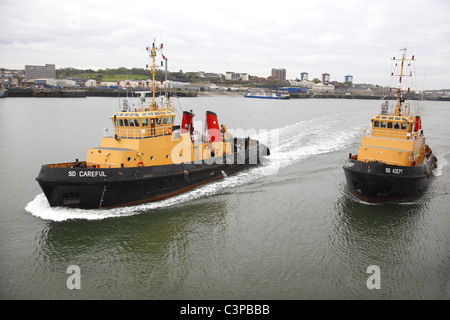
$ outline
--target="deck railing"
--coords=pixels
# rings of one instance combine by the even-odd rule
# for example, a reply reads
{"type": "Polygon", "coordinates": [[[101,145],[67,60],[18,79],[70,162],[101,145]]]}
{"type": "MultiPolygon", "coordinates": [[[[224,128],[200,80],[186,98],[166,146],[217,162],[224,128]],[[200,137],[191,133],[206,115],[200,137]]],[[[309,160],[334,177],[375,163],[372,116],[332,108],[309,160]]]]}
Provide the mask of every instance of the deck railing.
{"type": "Polygon", "coordinates": [[[172,126],[164,126],[166,127],[148,128],[137,128],[133,129],[117,128],[112,129],[110,128],[103,128],[103,137],[108,138],[118,138],[137,139],[141,139],[149,137],[159,136],[172,135],[172,126]]]}

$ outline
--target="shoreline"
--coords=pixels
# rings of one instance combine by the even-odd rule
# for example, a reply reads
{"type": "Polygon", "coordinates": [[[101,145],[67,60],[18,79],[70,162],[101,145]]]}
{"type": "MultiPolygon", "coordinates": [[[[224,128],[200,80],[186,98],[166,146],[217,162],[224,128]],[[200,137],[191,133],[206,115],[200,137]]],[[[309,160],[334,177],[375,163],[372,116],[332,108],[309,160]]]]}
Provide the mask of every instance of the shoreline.
{"type": "MultiPolygon", "coordinates": [[[[8,88],[8,89],[2,98],[27,97],[35,98],[44,97],[74,98],[97,97],[125,97],[133,95],[140,90],[120,90],[116,91],[110,90],[88,90],[76,89],[78,90],[62,89],[55,90],[49,89],[21,88],[8,88]]],[[[290,93],[291,99],[350,99],[373,100],[393,100],[397,98],[394,96],[370,95],[371,96],[342,94],[330,93],[309,95],[311,94],[294,94],[290,93]]],[[[171,96],[182,97],[217,96],[242,96],[245,94],[241,91],[227,91],[223,92],[199,91],[174,91],[171,96]]],[[[442,101],[450,101],[450,97],[440,96],[426,96],[419,98],[416,96],[405,96],[406,100],[442,101]]],[[[159,96],[160,92],[156,94],[159,96]]]]}

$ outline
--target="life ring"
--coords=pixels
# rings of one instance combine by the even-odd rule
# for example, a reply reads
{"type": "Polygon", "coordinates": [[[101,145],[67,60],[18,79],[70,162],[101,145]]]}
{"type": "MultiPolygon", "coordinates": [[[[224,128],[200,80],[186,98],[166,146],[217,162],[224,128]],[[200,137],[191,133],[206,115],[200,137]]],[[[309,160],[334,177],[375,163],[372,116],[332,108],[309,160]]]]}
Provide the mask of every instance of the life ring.
{"type": "Polygon", "coordinates": [[[168,130],[168,134],[172,134],[172,127],[169,127],[168,130]]]}
{"type": "Polygon", "coordinates": [[[144,163],[141,161],[139,162],[138,162],[137,166],[140,167],[144,167],[144,163]]]}

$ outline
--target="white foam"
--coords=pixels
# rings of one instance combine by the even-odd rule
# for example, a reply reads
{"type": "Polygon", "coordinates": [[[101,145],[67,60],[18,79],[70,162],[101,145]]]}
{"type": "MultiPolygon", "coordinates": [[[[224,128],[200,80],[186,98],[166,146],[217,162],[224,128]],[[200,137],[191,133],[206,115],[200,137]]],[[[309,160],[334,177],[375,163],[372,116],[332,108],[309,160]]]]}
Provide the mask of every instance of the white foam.
{"type": "Polygon", "coordinates": [[[298,162],[311,156],[336,151],[346,147],[350,144],[356,135],[361,134],[362,128],[342,125],[343,118],[348,119],[344,116],[338,117],[323,117],[305,121],[300,121],[294,124],[279,129],[266,131],[256,138],[269,146],[271,154],[264,159],[261,165],[230,176],[226,176],[221,180],[210,183],[191,191],[163,200],[135,206],[110,209],[87,210],[57,207],[50,207],[44,194],[39,194],[26,206],[25,210],[36,216],[46,220],[61,221],[72,219],[98,220],[108,218],[129,216],[156,209],[171,206],[216,194],[224,190],[248,183],[262,177],[276,174],[279,169],[298,162]]]}
{"type": "Polygon", "coordinates": [[[436,176],[441,176],[443,168],[444,168],[448,165],[448,161],[446,160],[446,156],[448,156],[448,153],[444,154],[436,154],[436,157],[438,161],[438,165],[437,168],[432,171],[433,175],[436,176]]]}

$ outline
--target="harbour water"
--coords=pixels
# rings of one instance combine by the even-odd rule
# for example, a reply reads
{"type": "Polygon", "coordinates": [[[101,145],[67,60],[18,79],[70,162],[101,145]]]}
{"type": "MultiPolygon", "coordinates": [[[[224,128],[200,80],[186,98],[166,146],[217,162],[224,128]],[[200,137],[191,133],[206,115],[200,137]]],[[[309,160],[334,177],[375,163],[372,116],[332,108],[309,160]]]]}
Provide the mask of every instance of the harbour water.
{"type": "Polygon", "coordinates": [[[244,129],[270,144],[271,154],[260,165],[172,198],[143,205],[105,210],[86,210],[50,208],[35,179],[42,164],[86,159],[87,147],[98,147],[103,128],[111,127],[110,116],[118,110],[119,98],[89,97],[84,99],[58,98],[8,98],[0,100],[0,222],[0,298],[5,299],[95,299],[197,300],[405,299],[450,299],[450,293],[450,137],[447,130],[450,117],[450,102],[420,101],[416,104],[421,113],[425,135],[439,162],[430,186],[421,198],[399,203],[369,205],[358,200],[346,191],[342,166],[349,153],[356,153],[364,128],[368,127],[371,117],[379,111],[380,101],[331,99],[268,100],[247,99],[242,96],[200,96],[196,98],[178,98],[173,102],[184,110],[194,109],[197,121],[204,121],[204,111],[211,110],[218,114],[219,122],[231,130],[244,129]],[[79,267],[79,288],[69,289],[72,266],[79,267]]]}

